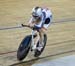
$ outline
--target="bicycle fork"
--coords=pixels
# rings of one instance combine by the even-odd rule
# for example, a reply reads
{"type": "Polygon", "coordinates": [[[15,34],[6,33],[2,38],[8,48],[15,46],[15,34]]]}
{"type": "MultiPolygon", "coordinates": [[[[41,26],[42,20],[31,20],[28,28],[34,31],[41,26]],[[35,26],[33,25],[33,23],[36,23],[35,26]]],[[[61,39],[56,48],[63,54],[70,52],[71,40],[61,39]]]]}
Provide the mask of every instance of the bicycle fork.
{"type": "Polygon", "coordinates": [[[33,29],[31,34],[32,36],[31,45],[31,49],[34,50],[36,49],[36,45],[34,41],[34,37],[35,31],[33,29]]]}
{"type": "Polygon", "coordinates": [[[31,49],[33,50],[37,49],[37,43],[39,40],[39,35],[35,33],[37,33],[37,31],[32,30],[31,36],[32,34],[31,43],[31,49]],[[34,35],[37,36],[36,40],[34,39],[34,35]]]}

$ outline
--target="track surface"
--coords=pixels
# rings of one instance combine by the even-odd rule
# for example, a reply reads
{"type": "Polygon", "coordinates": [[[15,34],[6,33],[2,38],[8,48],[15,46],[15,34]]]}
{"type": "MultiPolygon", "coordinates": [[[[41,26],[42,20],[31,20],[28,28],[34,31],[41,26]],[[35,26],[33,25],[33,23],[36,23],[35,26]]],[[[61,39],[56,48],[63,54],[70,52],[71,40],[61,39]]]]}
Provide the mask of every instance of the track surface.
{"type": "Polygon", "coordinates": [[[32,4],[30,1],[31,0],[0,0],[0,66],[10,66],[8,65],[15,66],[30,66],[36,63],[43,62],[57,58],[59,58],[65,56],[71,55],[75,55],[75,1],[73,0],[49,0],[51,1],[43,0],[44,1],[36,0],[38,1],[32,0],[32,4]],[[53,16],[53,22],[50,27],[47,33],[48,34],[48,38],[47,45],[43,53],[39,58],[35,58],[33,57],[33,53],[30,52],[27,57],[23,62],[19,62],[16,57],[16,51],[21,41],[24,37],[25,36],[29,34],[30,34],[31,30],[27,28],[23,28],[19,25],[22,23],[26,24],[28,22],[30,15],[31,9],[35,6],[37,5],[44,6],[48,6],[51,10],[52,8],[53,16]],[[16,28],[21,28],[19,29],[14,29],[16,28]],[[28,4],[30,5],[27,5],[28,4]],[[12,51],[14,52],[11,52],[12,51]]]}

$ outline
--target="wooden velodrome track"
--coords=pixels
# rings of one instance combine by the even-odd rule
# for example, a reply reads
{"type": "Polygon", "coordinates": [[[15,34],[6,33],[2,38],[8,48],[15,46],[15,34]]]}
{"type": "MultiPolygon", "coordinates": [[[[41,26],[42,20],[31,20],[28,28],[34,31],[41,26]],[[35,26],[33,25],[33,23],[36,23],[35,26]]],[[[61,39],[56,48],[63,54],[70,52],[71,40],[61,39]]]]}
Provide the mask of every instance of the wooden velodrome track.
{"type": "Polygon", "coordinates": [[[8,29],[0,30],[0,66],[10,66],[8,65],[17,66],[31,66],[32,64],[46,61],[50,60],[64,56],[73,55],[75,55],[75,1],[73,0],[36,0],[38,1],[32,0],[32,3],[31,0],[0,0],[0,29],[3,28],[9,28],[7,27],[11,28],[11,29],[8,29]],[[17,29],[13,28],[13,29],[11,27],[15,26],[19,26],[22,23],[26,24],[28,21],[31,13],[31,9],[35,6],[38,6],[36,5],[42,6],[46,6],[50,8],[52,10],[53,14],[53,22],[49,28],[47,34],[48,34],[48,38],[47,45],[44,51],[40,57],[40,58],[37,59],[33,57],[33,53],[30,52],[27,57],[23,62],[19,62],[16,58],[16,51],[21,41],[26,35],[30,34],[31,30],[27,28],[19,28],[17,29]]]}

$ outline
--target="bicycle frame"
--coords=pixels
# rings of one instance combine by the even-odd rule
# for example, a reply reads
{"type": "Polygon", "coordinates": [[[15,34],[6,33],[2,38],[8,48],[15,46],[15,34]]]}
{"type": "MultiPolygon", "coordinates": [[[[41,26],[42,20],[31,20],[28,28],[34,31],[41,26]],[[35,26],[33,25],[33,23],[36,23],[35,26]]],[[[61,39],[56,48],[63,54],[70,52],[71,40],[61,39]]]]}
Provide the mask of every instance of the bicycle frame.
{"type": "Polygon", "coordinates": [[[34,30],[33,29],[31,33],[32,37],[31,44],[31,49],[34,45],[34,36],[33,38],[34,34],[34,30]]]}
{"type": "Polygon", "coordinates": [[[32,35],[31,44],[31,49],[34,50],[36,49],[33,48],[35,44],[34,40],[34,36],[36,33],[36,31],[34,30],[32,30],[31,35],[32,35]]]}
{"type": "Polygon", "coordinates": [[[37,49],[39,41],[39,39],[39,37],[40,39],[39,34],[36,34],[37,30],[33,30],[30,26],[24,25],[22,26],[24,27],[28,27],[32,29],[31,35],[28,35],[24,38],[20,44],[20,45],[17,52],[17,59],[21,61],[22,60],[26,57],[30,49],[32,50],[30,51],[34,51],[34,57],[36,57],[40,56],[44,49],[46,45],[47,37],[45,33],[44,36],[44,45],[42,49],[40,50],[42,51],[38,51],[37,49]],[[36,39],[37,41],[35,41],[36,39]],[[37,39],[38,39],[38,40],[37,40],[37,39]]]}

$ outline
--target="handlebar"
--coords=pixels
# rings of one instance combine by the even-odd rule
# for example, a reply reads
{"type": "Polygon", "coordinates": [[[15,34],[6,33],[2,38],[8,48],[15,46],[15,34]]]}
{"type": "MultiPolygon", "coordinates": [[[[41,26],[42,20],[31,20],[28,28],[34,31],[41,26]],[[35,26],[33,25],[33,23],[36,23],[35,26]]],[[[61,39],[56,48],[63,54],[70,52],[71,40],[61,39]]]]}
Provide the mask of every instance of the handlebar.
{"type": "Polygon", "coordinates": [[[32,27],[28,25],[21,24],[22,27],[27,27],[33,30],[34,30],[34,27],[32,27]]]}
{"type": "Polygon", "coordinates": [[[30,27],[30,26],[22,24],[20,25],[23,27],[30,27]]]}
{"type": "Polygon", "coordinates": [[[36,26],[32,27],[28,25],[21,24],[22,27],[27,27],[33,30],[37,30],[37,31],[39,30],[35,27],[36,26]]]}

